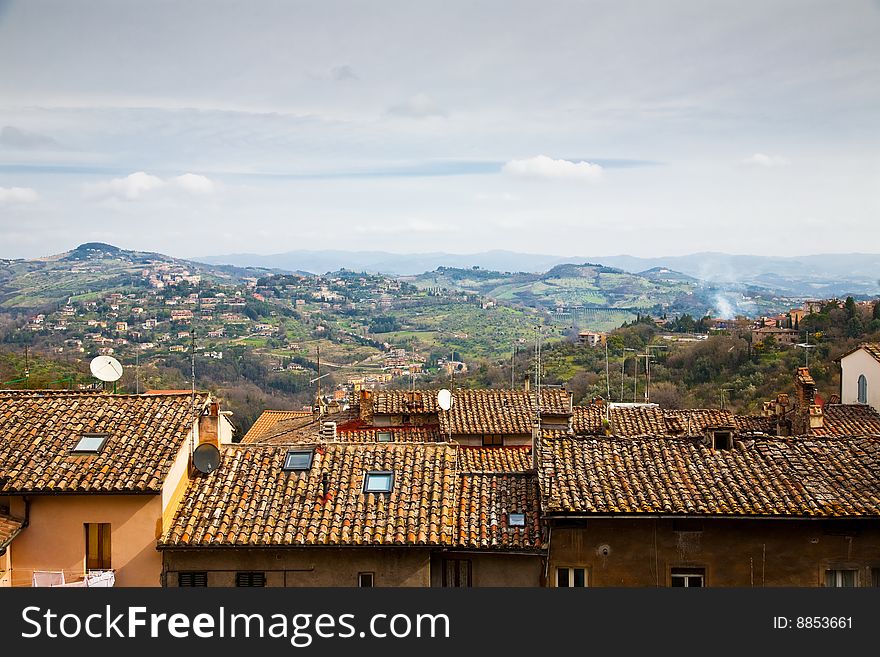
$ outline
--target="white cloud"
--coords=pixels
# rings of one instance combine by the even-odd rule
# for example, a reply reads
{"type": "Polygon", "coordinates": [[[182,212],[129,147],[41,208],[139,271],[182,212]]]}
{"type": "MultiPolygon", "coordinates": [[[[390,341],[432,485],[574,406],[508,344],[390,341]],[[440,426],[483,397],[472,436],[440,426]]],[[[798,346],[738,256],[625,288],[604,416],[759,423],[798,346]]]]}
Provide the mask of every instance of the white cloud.
{"type": "Polygon", "coordinates": [[[423,93],[421,93],[409,98],[404,102],[389,108],[388,113],[394,115],[403,117],[414,118],[445,117],[448,113],[439,106],[433,98],[423,93]]]}
{"type": "Polygon", "coordinates": [[[349,81],[358,80],[358,78],[351,66],[346,64],[346,65],[333,67],[330,72],[331,78],[336,81],[349,81]]]}
{"type": "Polygon", "coordinates": [[[161,192],[180,191],[187,194],[203,196],[213,194],[217,189],[217,185],[207,177],[197,174],[187,173],[176,177],[164,179],[141,171],[129,175],[123,178],[117,178],[107,181],[86,185],[83,192],[86,198],[97,200],[114,199],[131,201],[139,199],[145,196],[161,192]]]}
{"type": "Polygon", "coordinates": [[[364,234],[399,234],[403,232],[422,233],[442,233],[457,232],[458,228],[454,226],[437,221],[426,220],[422,219],[411,219],[402,223],[391,224],[387,223],[377,224],[359,224],[354,227],[354,232],[364,234]]]}
{"type": "Polygon", "coordinates": [[[568,180],[594,183],[599,181],[603,178],[604,170],[600,165],[584,161],[574,162],[562,159],[553,159],[544,155],[539,155],[531,158],[519,160],[512,160],[506,163],[502,169],[504,174],[516,177],[546,180],[568,180]]]}
{"type": "Polygon", "coordinates": [[[763,153],[756,153],[743,160],[744,164],[763,167],[774,167],[785,166],[789,164],[789,161],[784,157],[772,155],[767,155],[763,153]]]}
{"type": "Polygon", "coordinates": [[[217,188],[216,184],[208,178],[199,174],[186,173],[171,180],[170,184],[174,185],[186,192],[198,195],[204,195],[213,194],[217,188]]]}
{"type": "Polygon", "coordinates": [[[19,204],[32,203],[39,200],[39,196],[35,190],[31,188],[14,187],[8,188],[0,187],[0,203],[19,204]]]}

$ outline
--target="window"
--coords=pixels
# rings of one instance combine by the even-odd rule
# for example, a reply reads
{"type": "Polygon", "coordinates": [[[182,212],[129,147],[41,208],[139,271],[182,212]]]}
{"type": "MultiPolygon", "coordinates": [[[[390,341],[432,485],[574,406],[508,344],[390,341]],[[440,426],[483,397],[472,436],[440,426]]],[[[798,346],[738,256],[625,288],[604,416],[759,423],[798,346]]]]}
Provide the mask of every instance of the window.
{"type": "Polygon", "coordinates": [[[363,489],[365,493],[388,493],[392,490],[394,477],[392,472],[382,471],[372,471],[366,473],[364,479],[364,487],[363,489]]]}
{"type": "Polygon", "coordinates": [[[197,572],[190,571],[188,572],[178,572],[178,587],[207,587],[207,573],[203,571],[197,572]]]}
{"type": "Polygon", "coordinates": [[[716,450],[728,450],[733,448],[733,440],[731,432],[712,432],[712,448],[716,450]]]}
{"type": "Polygon", "coordinates": [[[575,587],[587,587],[587,569],[582,567],[572,567],[566,566],[556,568],[556,586],[564,588],[575,587]]]}
{"type": "Polygon", "coordinates": [[[857,587],[857,569],[829,569],[825,571],[825,587],[857,587]]]}
{"type": "Polygon", "coordinates": [[[376,441],[381,443],[384,442],[393,442],[392,432],[388,431],[381,431],[377,433],[376,441]]]}
{"type": "Polygon", "coordinates": [[[362,572],[358,574],[358,587],[365,588],[370,588],[374,587],[374,573],[370,572],[362,572]]]}
{"type": "Polygon", "coordinates": [[[525,527],[525,513],[510,513],[508,517],[508,522],[509,526],[516,527],[525,527]]]}
{"type": "Polygon", "coordinates": [[[286,455],[283,467],[284,471],[302,471],[309,470],[312,464],[314,452],[313,450],[289,450],[286,455]]]}
{"type": "Polygon", "coordinates": [[[671,587],[705,587],[705,568],[673,568],[671,571],[671,587]]]}
{"type": "Polygon", "coordinates": [[[471,568],[471,561],[463,559],[443,559],[442,584],[443,587],[472,587],[471,568]]]}
{"type": "Polygon", "coordinates": [[[71,451],[72,453],[95,454],[100,453],[105,444],[109,434],[103,433],[83,433],[71,451]]]}
{"type": "Polygon", "coordinates": [[[265,587],[265,573],[261,572],[238,572],[236,575],[236,587],[265,587]]]}
{"type": "Polygon", "coordinates": [[[111,569],[111,525],[108,523],[88,523],[84,525],[85,529],[86,551],[86,570],[107,570],[111,569]]]}
{"type": "Polygon", "coordinates": [[[861,374],[858,379],[858,403],[865,404],[867,403],[867,380],[864,374],[861,374]]]}
{"type": "Polygon", "coordinates": [[[498,435],[482,435],[482,446],[503,446],[503,438],[498,435]]]}
{"type": "Polygon", "coordinates": [[[871,580],[870,587],[880,587],[880,567],[875,567],[870,569],[871,575],[871,580]]]}

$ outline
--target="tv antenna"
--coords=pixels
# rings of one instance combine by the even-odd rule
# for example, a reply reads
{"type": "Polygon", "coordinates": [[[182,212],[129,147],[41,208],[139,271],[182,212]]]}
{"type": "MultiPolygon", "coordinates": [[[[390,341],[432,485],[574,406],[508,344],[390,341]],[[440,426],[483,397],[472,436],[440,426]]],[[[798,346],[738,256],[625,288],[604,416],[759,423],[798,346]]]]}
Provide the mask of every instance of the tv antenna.
{"type": "Polygon", "coordinates": [[[797,343],[796,346],[804,349],[805,361],[805,367],[809,367],[809,350],[815,347],[817,345],[811,345],[809,342],[809,331],[805,330],[805,343],[797,343]]]}
{"type": "Polygon", "coordinates": [[[105,355],[101,355],[94,358],[90,361],[90,371],[94,377],[104,382],[114,382],[114,394],[116,391],[116,382],[121,378],[123,371],[122,366],[118,360],[110,356],[105,355]]]}

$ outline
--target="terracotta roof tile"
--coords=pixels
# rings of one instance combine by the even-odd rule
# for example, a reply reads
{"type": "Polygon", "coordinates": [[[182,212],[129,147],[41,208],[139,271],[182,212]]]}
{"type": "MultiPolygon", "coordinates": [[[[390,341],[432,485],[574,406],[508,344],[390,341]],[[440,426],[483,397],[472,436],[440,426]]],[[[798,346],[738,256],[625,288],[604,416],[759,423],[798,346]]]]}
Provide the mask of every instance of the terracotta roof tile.
{"type": "Polygon", "coordinates": [[[574,406],[573,410],[572,427],[575,434],[580,435],[598,435],[604,433],[603,422],[606,410],[604,406],[590,405],[592,406],[574,406]]]}
{"type": "Polygon", "coordinates": [[[880,439],[868,438],[835,439],[773,438],[744,442],[729,450],[713,450],[694,439],[646,436],[619,438],[602,437],[562,438],[544,443],[540,473],[545,513],[639,514],[699,514],[733,516],[817,516],[821,517],[880,516],[880,439]]]}
{"type": "MultiPolygon", "coordinates": [[[[441,429],[444,433],[450,431],[453,435],[514,434],[530,434],[534,423],[534,393],[523,391],[499,390],[458,390],[453,394],[454,400],[451,410],[439,412],[441,429]]],[[[570,394],[563,389],[542,390],[541,399],[541,411],[543,415],[570,416],[572,411],[570,394]]]]}
{"type": "Polygon", "coordinates": [[[457,534],[455,542],[457,547],[492,550],[537,550],[543,546],[538,482],[536,473],[518,474],[482,473],[482,474],[461,474],[459,484],[457,534]],[[510,513],[522,513],[525,517],[523,526],[510,526],[510,513]]]}
{"type": "Polygon", "coordinates": [[[378,442],[378,433],[391,433],[391,442],[402,443],[423,442],[446,442],[446,436],[441,433],[438,425],[426,425],[422,426],[363,427],[351,428],[340,428],[337,433],[337,442],[378,442]]]}
{"type": "Polygon", "coordinates": [[[862,343],[846,352],[836,359],[834,360],[838,361],[847,356],[861,349],[863,349],[876,360],[880,363],[880,343],[875,342],[871,343],[862,343]]]}
{"type": "Polygon", "coordinates": [[[177,547],[196,546],[419,545],[450,545],[455,529],[455,447],[448,444],[330,444],[317,447],[311,469],[301,472],[287,472],[281,469],[289,446],[271,445],[230,446],[224,450],[218,470],[192,481],[162,544],[177,547]],[[393,471],[394,481],[392,493],[363,493],[363,475],[368,471],[393,471]],[[322,476],[328,477],[329,498],[324,499],[322,476]]]}
{"type": "Polygon", "coordinates": [[[279,421],[294,418],[311,417],[312,413],[308,411],[293,411],[271,410],[265,410],[254,423],[242,439],[242,443],[256,442],[261,435],[275,426],[279,421]]]}
{"type": "Polygon", "coordinates": [[[654,434],[661,435],[667,432],[663,411],[659,407],[651,406],[640,406],[638,407],[614,407],[610,408],[611,426],[614,434],[632,436],[646,434],[654,434]]]}
{"type": "Polygon", "coordinates": [[[744,433],[751,432],[763,433],[769,435],[775,435],[777,432],[777,419],[773,417],[769,417],[758,415],[735,415],[734,419],[737,430],[744,433]]]}
{"type": "Polygon", "coordinates": [[[531,451],[531,446],[480,447],[474,446],[461,446],[458,451],[458,471],[463,472],[479,473],[492,472],[524,472],[533,470],[531,451]]]}
{"type": "Polygon", "coordinates": [[[727,427],[736,427],[735,420],[733,414],[727,410],[713,409],[686,409],[684,410],[663,410],[667,433],[675,435],[683,433],[687,435],[694,435],[702,433],[708,428],[727,427]]]}
{"type": "MultiPolygon", "coordinates": [[[[112,492],[159,493],[173,462],[189,432],[192,423],[190,395],[114,395],[99,393],[74,394],[45,391],[38,394],[0,393],[0,493],[49,492],[55,493],[112,492]],[[70,454],[82,433],[108,433],[107,440],[99,454],[70,454]]],[[[198,393],[195,400],[195,412],[199,414],[208,402],[208,394],[198,393]]]]}
{"type": "Polygon", "coordinates": [[[425,390],[417,391],[376,391],[372,397],[372,409],[374,414],[389,414],[393,415],[410,414],[436,414],[440,410],[437,404],[437,391],[425,390]]]}
{"type": "Polygon", "coordinates": [[[823,408],[823,427],[810,429],[811,435],[824,436],[880,435],[880,415],[871,406],[859,404],[826,404],[823,408]]]}

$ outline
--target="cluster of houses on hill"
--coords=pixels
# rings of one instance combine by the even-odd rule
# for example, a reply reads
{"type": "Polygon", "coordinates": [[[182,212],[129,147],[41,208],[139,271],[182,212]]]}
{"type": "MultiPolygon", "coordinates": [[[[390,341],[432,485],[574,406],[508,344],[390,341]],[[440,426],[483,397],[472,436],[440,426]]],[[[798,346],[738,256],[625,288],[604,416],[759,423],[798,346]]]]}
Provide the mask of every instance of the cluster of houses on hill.
{"type": "Polygon", "coordinates": [[[229,417],[209,394],[179,392],[115,395],[94,392],[0,391],[0,584],[20,587],[49,582],[76,587],[109,580],[120,586],[678,586],[879,586],[880,570],[880,344],[864,344],[841,358],[842,389],[820,405],[809,369],[798,369],[795,390],[767,402],[761,415],[741,416],[717,409],[667,410],[651,404],[574,404],[566,390],[455,390],[450,407],[432,391],[362,391],[353,403],[320,405],[313,411],[268,411],[237,441],[229,417]]]}

